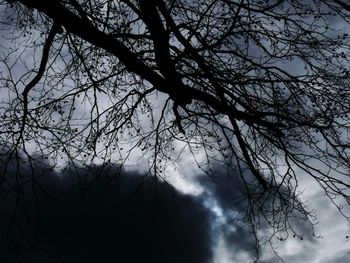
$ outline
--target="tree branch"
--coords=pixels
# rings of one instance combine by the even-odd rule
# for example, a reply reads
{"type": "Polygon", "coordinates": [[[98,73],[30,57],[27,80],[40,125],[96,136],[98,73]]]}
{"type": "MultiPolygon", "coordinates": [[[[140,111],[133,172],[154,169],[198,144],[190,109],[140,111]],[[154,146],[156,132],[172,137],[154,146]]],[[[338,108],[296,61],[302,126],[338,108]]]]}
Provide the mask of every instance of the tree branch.
{"type": "Polygon", "coordinates": [[[28,94],[33,87],[38,84],[38,83],[42,77],[45,71],[46,65],[48,61],[50,49],[53,43],[56,34],[62,32],[62,29],[60,25],[56,22],[54,22],[48,36],[43,48],[43,52],[40,64],[38,71],[36,75],[26,86],[23,92],[22,91],[23,99],[23,105],[24,109],[23,118],[23,123],[25,123],[25,120],[28,113],[28,94]]]}

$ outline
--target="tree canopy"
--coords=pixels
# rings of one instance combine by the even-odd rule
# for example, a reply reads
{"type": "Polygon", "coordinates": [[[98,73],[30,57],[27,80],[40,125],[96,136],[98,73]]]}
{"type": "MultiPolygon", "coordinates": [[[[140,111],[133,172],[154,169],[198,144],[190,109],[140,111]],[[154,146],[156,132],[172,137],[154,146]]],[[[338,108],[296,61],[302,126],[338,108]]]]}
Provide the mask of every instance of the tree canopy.
{"type": "Polygon", "coordinates": [[[349,179],[350,67],[349,63],[350,41],[349,31],[350,7],[345,1],[312,0],[308,1],[290,0],[261,1],[257,0],[82,0],[2,0],[0,71],[1,95],[0,112],[1,118],[0,141],[4,148],[3,166],[0,181],[0,192],[11,174],[18,186],[28,181],[37,181],[35,174],[25,179],[8,172],[8,164],[12,158],[29,162],[34,158],[46,158],[53,167],[72,162],[81,164],[127,162],[128,158],[143,156],[148,163],[149,173],[156,178],[165,178],[169,169],[181,161],[183,155],[190,153],[200,169],[210,175],[214,166],[235,167],[229,174],[241,180],[247,202],[244,215],[257,234],[259,224],[268,224],[275,236],[293,230],[289,216],[296,215],[302,219],[311,220],[313,215],[299,197],[301,178],[307,176],[313,178],[342,213],[337,197],[350,204],[349,179]],[[265,220],[256,220],[261,214],[265,220]]]}

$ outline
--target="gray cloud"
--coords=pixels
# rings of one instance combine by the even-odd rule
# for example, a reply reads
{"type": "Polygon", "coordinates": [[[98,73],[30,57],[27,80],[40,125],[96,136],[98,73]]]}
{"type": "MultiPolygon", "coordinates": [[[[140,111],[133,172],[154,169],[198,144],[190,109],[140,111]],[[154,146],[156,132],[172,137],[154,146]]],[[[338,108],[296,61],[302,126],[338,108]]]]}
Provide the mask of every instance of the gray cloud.
{"type": "Polygon", "coordinates": [[[343,251],[338,251],[336,256],[333,256],[327,257],[320,261],[320,263],[346,263],[350,262],[350,250],[341,250],[343,251]]]}
{"type": "MultiPolygon", "coordinates": [[[[277,207],[272,218],[271,209],[271,205],[273,201],[277,203],[278,196],[271,194],[260,195],[255,193],[254,187],[259,188],[251,182],[255,181],[253,177],[248,170],[243,171],[243,176],[246,181],[250,183],[251,203],[248,200],[244,183],[238,171],[234,169],[228,170],[218,166],[213,171],[210,177],[206,176],[199,176],[194,180],[205,189],[202,199],[207,200],[215,200],[220,210],[221,208],[223,218],[218,235],[223,238],[232,262],[240,262],[241,252],[253,262],[258,256],[261,259],[268,257],[270,262],[280,262],[276,255],[270,252],[266,253],[267,250],[260,246],[258,251],[256,251],[256,240],[253,234],[253,229],[247,216],[248,211],[252,213],[253,218],[257,233],[257,238],[269,238],[271,227],[268,222],[275,220],[277,225],[277,220],[284,220],[287,215],[281,214],[277,207]]],[[[290,239],[298,240],[305,247],[313,248],[318,241],[315,237],[310,222],[304,220],[302,215],[297,211],[288,211],[288,221],[286,227],[292,227],[296,235],[290,230],[287,231],[290,239]]],[[[297,261],[292,256],[282,257],[288,262],[305,262],[303,261],[297,261]]],[[[288,240],[282,242],[275,237],[271,242],[280,244],[288,242],[288,240]]],[[[284,226],[280,224],[280,231],[285,232],[284,226]]],[[[300,258],[306,254],[294,256],[300,258]]],[[[280,191],[287,191],[287,189],[280,188],[280,191]]],[[[285,254],[282,249],[281,254],[285,254]]]]}

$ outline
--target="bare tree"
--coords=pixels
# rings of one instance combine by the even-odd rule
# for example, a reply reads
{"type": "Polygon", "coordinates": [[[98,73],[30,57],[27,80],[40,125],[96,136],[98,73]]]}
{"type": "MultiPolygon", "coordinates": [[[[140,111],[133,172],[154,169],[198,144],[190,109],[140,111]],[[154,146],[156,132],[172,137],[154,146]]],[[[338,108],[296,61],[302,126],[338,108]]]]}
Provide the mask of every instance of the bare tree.
{"type": "MultiPolygon", "coordinates": [[[[257,236],[261,214],[278,238],[286,238],[293,229],[288,216],[296,213],[303,219],[312,221],[312,215],[299,197],[298,183],[301,175],[312,177],[336,205],[338,196],[349,203],[349,122],[350,118],[349,59],[349,36],[346,31],[350,20],[350,6],[344,2],[321,0],[304,1],[212,0],[208,1],[190,0],[49,0],[12,0],[2,2],[1,6],[6,18],[2,21],[3,49],[1,55],[1,118],[0,139],[12,157],[21,154],[31,158],[31,149],[38,151],[55,166],[71,160],[85,164],[98,160],[108,163],[117,160],[123,162],[134,152],[141,152],[148,158],[151,175],[162,177],[167,168],[178,161],[184,152],[190,152],[200,168],[210,175],[213,165],[235,166],[236,174],[246,187],[244,193],[247,200],[245,217],[257,236]],[[247,169],[254,176],[247,176],[247,169]]],[[[6,173],[2,173],[0,184],[6,179],[6,173]]]]}

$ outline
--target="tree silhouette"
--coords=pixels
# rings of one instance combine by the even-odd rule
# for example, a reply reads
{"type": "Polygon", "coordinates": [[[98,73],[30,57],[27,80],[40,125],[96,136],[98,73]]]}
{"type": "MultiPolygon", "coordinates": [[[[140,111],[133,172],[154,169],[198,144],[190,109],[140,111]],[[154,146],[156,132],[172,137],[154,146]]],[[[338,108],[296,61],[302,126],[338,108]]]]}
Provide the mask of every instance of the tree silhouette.
{"type": "MultiPolygon", "coordinates": [[[[176,163],[185,152],[192,154],[199,168],[210,175],[214,165],[235,166],[235,174],[243,183],[245,196],[249,202],[245,209],[245,217],[255,231],[262,223],[257,219],[261,214],[275,235],[292,231],[289,216],[296,214],[302,219],[311,220],[313,216],[299,197],[299,178],[307,175],[315,180],[342,213],[337,197],[349,204],[349,122],[350,118],[349,61],[349,35],[340,26],[348,27],[350,22],[350,6],[345,2],[320,0],[304,1],[212,0],[208,1],[190,0],[49,0],[10,0],[0,2],[5,18],[1,23],[4,49],[1,54],[1,117],[0,140],[7,150],[3,163],[22,154],[31,162],[33,148],[54,165],[72,161],[90,165],[95,159],[105,162],[126,161],[133,152],[142,152],[149,162],[149,174],[162,178],[170,165],[176,163]]],[[[8,173],[2,172],[0,187],[5,180],[8,173]]],[[[17,184],[22,184],[21,178],[17,178],[17,184]]]]}

